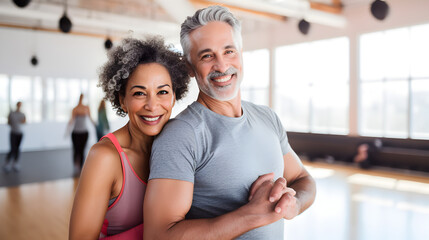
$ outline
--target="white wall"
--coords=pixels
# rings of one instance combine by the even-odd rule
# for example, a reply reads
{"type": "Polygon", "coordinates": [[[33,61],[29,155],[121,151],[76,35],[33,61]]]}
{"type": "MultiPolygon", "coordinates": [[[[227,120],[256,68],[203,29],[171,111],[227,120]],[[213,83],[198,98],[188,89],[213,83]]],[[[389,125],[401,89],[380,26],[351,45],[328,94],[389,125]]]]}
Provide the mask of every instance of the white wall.
{"type": "Polygon", "coordinates": [[[62,77],[87,78],[89,79],[97,77],[97,68],[107,59],[104,47],[104,39],[98,38],[70,35],[59,33],[52,33],[37,31],[6,28],[0,28],[0,72],[12,75],[23,75],[47,77],[62,77]],[[36,68],[30,64],[30,59],[33,54],[37,55],[39,62],[36,68]]]}

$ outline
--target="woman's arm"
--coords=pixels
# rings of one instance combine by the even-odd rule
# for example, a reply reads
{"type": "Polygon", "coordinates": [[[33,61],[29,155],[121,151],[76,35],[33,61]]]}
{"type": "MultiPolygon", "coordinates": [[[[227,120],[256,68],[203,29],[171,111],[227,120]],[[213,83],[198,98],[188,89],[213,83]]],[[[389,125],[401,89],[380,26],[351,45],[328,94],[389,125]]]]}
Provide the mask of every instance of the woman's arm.
{"type": "Polygon", "coordinates": [[[94,145],[89,152],[82,171],[76,192],[71,215],[69,230],[69,240],[77,239],[81,240],[88,239],[98,239],[108,205],[109,200],[112,196],[112,191],[119,173],[119,179],[122,176],[119,156],[113,146],[109,146],[110,142],[101,142],[94,145]]]}

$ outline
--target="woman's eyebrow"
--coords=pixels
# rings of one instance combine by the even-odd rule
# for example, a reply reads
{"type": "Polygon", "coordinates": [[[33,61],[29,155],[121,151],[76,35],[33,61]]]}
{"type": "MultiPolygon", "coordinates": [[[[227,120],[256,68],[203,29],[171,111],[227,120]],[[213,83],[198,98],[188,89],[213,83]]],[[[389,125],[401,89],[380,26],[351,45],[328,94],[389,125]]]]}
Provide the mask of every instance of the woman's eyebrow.
{"type": "Polygon", "coordinates": [[[159,88],[157,89],[162,88],[167,86],[171,88],[172,87],[168,84],[165,84],[161,85],[156,88],[159,88]]]}
{"type": "Polygon", "coordinates": [[[147,89],[145,86],[137,85],[133,86],[132,85],[131,89],[136,88],[147,89]]]}

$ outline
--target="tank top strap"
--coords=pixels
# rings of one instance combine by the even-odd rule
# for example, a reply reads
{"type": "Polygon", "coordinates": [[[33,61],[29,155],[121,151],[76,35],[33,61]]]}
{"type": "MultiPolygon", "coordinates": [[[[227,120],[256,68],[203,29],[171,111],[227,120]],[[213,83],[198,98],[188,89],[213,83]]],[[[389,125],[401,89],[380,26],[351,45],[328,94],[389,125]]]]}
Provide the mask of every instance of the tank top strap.
{"type": "Polygon", "coordinates": [[[146,183],[142,181],[134,171],[126,153],[123,150],[114,134],[110,133],[100,139],[109,138],[119,153],[122,164],[122,185],[120,193],[112,203],[108,207],[105,215],[105,219],[101,233],[103,235],[115,235],[132,228],[140,224],[141,226],[143,219],[143,204],[146,187],[146,183]]]}
{"type": "MultiPolygon", "coordinates": [[[[111,142],[112,142],[119,153],[124,152],[119,143],[117,139],[113,133],[109,133],[107,134],[100,139],[100,140],[107,137],[108,138],[109,138],[111,142]]],[[[122,155],[121,156],[122,158],[122,155]]]]}

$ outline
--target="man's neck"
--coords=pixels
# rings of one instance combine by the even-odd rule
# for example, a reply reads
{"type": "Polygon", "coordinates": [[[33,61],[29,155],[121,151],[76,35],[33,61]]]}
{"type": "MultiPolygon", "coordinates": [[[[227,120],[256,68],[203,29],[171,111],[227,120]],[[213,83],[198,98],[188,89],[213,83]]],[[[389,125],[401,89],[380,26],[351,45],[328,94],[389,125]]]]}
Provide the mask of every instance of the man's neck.
{"type": "Polygon", "coordinates": [[[241,100],[241,96],[239,91],[236,97],[228,101],[222,101],[214,99],[201,92],[200,92],[198,96],[197,101],[198,102],[210,110],[221,115],[229,117],[238,117],[242,116],[241,100]]]}

